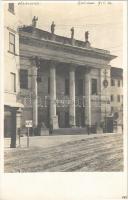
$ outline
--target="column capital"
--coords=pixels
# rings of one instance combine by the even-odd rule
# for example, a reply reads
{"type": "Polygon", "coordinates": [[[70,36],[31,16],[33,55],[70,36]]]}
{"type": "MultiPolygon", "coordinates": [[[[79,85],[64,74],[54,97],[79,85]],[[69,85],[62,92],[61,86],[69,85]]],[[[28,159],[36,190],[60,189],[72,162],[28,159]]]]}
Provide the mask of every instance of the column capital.
{"type": "Polygon", "coordinates": [[[86,67],[84,70],[85,74],[86,74],[90,73],[92,69],[90,67],[86,67]]]}
{"type": "Polygon", "coordinates": [[[75,71],[77,66],[76,64],[72,63],[70,63],[69,66],[69,70],[71,71],[75,71]]]}
{"type": "Polygon", "coordinates": [[[37,56],[32,56],[30,59],[30,60],[32,67],[37,68],[39,68],[41,64],[41,58],[37,56]]]}
{"type": "Polygon", "coordinates": [[[49,60],[48,63],[49,68],[55,68],[57,66],[58,62],[55,60],[49,60]]]}

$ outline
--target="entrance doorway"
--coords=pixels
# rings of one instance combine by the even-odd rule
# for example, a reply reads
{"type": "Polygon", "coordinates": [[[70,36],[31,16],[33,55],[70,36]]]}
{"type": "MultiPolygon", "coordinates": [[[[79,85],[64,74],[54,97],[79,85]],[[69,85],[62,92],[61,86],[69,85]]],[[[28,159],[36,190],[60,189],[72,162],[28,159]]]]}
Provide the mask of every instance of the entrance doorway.
{"type": "Polygon", "coordinates": [[[84,127],[84,109],[82,108],[76,108],[76,126],[79,127],[84,127]]]}
{"type": "Polygon", "coordinates": [[[104,132],[107,133],[112,133],[113,131],[113,117],[106,117],[105,119],[104,132]]]}
{"type": "Polygon", "coordinates": [[[11,137],[12,129],[12,125],[11,116],[11,112],[7,111],[6,111],[4,115],[4,137],[11,137]]]}
{"type": "Polygon", "coordinates": [[[69,126],[69,112],[67,111],[68,112],[64,111],[57,111],[58,119],[59,128],[68,128],[69,126]]]}
{"type": "Polygon", "coordinates": [[[11,148],[15,148],[16,146],[16,109],[14,108],[8,107],[10,106],[5,106],[4,111],[4,137],[9,137],[11,138],[11,142],[10,146],[11,148]]]}

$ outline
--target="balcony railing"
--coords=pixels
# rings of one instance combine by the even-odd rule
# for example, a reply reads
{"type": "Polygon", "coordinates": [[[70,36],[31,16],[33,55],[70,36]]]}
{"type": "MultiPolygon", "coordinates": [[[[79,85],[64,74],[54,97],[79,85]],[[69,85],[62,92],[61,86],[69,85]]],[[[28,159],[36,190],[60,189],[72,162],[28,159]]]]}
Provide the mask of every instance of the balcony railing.
{"type": "MultiPolygon", "coordinates": [[[[101,107],[103,105],[109,105],[110,103],[110,97],[108,96],[95,95],[91,95],[91,102],[93,107],[101,107]]],[[[30,93],[26,94],[18,94],[17,97],[18,102],[22,103],[25,107],[32,107],[32,104],[33,100],[37,97],[34,94],[30,93]]],[[[62,95],[64,96],[57,96],[55,102],[57,107],[68,107],[70,104],[74,104],[74,101],[72,100],[70,100],[69,96],[68,96],[62,95]]],[[[87,107],[88,105],[88,98],[90,97],[84,96],[75,96],[75,106],[78,107],[87,107]]],[[[50,96],[44,96],[38,95],[38,107],[48,107],[49,105],[50,100],[50,96]]]]}

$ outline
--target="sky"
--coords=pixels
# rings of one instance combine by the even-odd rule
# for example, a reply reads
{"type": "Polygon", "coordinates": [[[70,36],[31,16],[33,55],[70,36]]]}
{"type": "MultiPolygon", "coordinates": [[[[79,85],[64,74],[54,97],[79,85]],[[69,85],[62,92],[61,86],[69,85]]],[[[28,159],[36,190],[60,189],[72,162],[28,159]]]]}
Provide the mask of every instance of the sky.
{"type": "Polygon", "coordinates": [[[70,37],[71,32],[70,31],[71,27],[74,27],[75,31],[74,35],[75,39],[84,40],[85,36],[85,31],[89,31],[89,40],[92,47],[100,48],[103,49],[110,50],[111,54],[118,56],[110,64],[116,67],[122,67],[122,60],[123,54],[122,56],[123,44],[123,2],[112,2],[111,4],[107,3],[103,4],[99,4],[96,2],[93,4],[89,4],[81,1],[81,3],[77,2],[73,3],[69,2],[63,3],[64,2],[58,3],[49,3],[25,4],[18,6],[19,12],[19,23],[22,25],[31,25],[33,16],[38,16],[37,28],[44,29],[42,30],[50,31],[50,26],[53,20],[56,25],[55,30],[55,34],[70,37]]]}

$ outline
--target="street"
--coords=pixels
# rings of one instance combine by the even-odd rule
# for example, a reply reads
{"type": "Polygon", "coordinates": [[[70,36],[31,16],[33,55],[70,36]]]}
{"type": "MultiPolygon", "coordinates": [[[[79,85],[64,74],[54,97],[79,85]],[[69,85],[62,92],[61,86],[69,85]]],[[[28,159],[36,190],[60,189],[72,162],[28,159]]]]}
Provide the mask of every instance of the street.
{"type": "Polygon", "coordinates": [[[51,172],[71,172],[75,171],[80,172],[80,171],[87,172],[92,172],[123,171],[123,134],[109,133],[107,134],[102,134],[80,135],[66,135],[44,136],[30,137],[30,145],[27,149],[27,138],[25,137],[21,138],[21,147],[18,146],[18,139],[17,142],[17,148],[11,149],[9,148],[9,144],[10,140],[5,138],[5,172],[46,172],[44,171],[51,172]]]}

